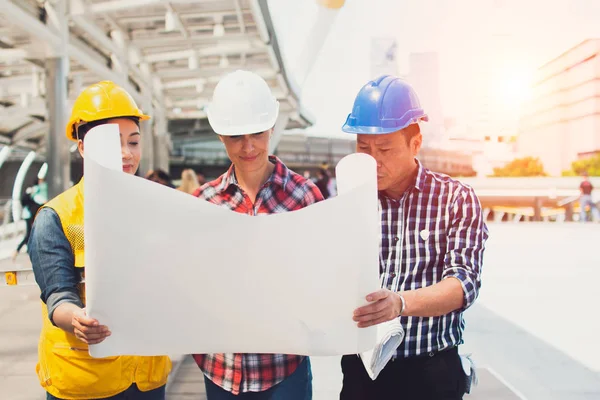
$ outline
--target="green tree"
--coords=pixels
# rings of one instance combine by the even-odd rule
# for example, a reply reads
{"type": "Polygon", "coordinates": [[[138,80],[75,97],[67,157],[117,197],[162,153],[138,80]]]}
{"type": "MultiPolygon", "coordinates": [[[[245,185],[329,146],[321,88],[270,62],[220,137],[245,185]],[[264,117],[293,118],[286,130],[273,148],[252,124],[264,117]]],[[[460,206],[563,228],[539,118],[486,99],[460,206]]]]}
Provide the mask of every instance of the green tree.
{"type": "Polygon", "coordinates": [[[562,172],[562,176],[581,176],[585,171],[590,176],[600,176],[600,154],[596,154],[595,156],[588,158],[580,160],[574,161],[571,166],[571,169],[562,172]]]}
{"type": "Polygon", "coordinates": [[[492,177],[524,177],[547,176],[542,163],[539,158],[529,157],[515,159],[504,166],[505,167],[494,168],[492,177]]]}

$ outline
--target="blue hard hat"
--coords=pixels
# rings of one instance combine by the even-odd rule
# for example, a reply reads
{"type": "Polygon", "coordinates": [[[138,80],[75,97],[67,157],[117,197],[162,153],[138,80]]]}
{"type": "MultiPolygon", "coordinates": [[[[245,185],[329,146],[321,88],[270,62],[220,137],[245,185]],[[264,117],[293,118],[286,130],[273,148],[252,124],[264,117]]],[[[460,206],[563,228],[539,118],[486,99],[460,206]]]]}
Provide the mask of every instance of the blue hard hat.
{"type": "Polygon", "coordinates": [[[422,108],[416,92],[412,86],[400,78],[388,75],[384,75],[362,87],[355,100],[352,111],[348,116],[346,122],[342,128],[343,132],[358,134],[382,134],[391,133],[405,128],[411,124],[421,121],[428,121],[428,117],[422,108]]]}

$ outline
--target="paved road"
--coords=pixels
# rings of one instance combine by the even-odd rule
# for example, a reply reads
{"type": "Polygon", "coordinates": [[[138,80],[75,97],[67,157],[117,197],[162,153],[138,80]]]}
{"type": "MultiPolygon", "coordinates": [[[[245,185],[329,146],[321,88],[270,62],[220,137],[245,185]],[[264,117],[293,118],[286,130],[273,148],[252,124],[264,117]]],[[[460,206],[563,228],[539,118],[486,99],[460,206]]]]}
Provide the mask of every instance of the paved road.
{"type": "Polygon", "coordinates": [[[13,400],[45,400],[45,393],[39,385],[35,371],[35,366],[37,359],[37,346],[41,324],[39,300],[39,291],[37,287],[0,287],[0,399],[13,400]]]}

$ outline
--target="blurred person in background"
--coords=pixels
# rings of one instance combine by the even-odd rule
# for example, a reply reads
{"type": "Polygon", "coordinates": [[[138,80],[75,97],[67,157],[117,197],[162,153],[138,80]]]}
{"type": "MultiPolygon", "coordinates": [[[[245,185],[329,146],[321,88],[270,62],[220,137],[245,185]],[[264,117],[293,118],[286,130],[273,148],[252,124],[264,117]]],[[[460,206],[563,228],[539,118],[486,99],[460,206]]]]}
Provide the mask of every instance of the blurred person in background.
{"type": "Polygon", "coordinates": [[[197,172],[196,177],[197,175],[197,180],[200,186],[201,186],[206,183],[206,178],[202,172],[197,172]]]}
{"type": "Polygon", "coordinates": [[[200,186],[199,181],[198,183],[197,175],[194,170],[190,169],[186,169],[182,171],[181,180],[181,185],[176,190],[182,191],[189,194],[193,194],[200,186]]]}
{"type": "Polygon", "coordinates": [[[324,168],[319,168],[317,171],[317,179],[315,183],[316,185],[319,189],[324,198],[326,199],[330,197],[329,187],[330,179],[327,170],[323,169],[324,168]]]}
{"type": "Polygon", "coordinates": [[[153,180],[154,178],[155,172],[154,170],[150,170],[148,171],[147,171],[144,177],[144,178],[148,180],[153,180]]]}
{"type": "MultiPolygon", "coordinates": [[[[84,222],[84,177],[80,182],[47,203],[40,209],[34,223],[28,246],[36,281],[41,291],[42,309],[42,329],[38,346],[38,363],[36,369],[40,383],[47,393],[46,400],[67,399],[108,399],[165,400],[165,384],[172,366],[167,356],[124,356],[101,358],[92,358],[89,354],[88,345],[100,343],[111,335],[110,329],[86,314],[84,272],[85,267],[84,222]]],[[[90,129],[103,124],[118,124],[120,133],[122,168],[124,173],[135,174],[140,164],[142,135],[139,128],[139,121],[150,119],[138,107],[130,95],[123,89],[112,82],[104,81],[87,87],[76,99],[66,130],[66,135],[69,140],[76,142],[81,156],[85,158],[84,137],[90,129]]],[[[123,197],[122,202],[124,207],[136,207],[123,197]]]]}
{"type": "Polygon", "coordinates": [[[588,209],[592,212],[592,221],[600,222],[600,212],[597,206],[594,202],[592,198],[593,186],[589,180],[588,173],[584,172],[582,175],[583,180],[580,185],[580,196],[579,200],[580,206],[580,222],[587,222],[587,217],[588,209]]]}
{"type": "MultiPolygon", "coordinates": [[[[205,184],[195,193],[199,198],[237,212],[249,215],[270,214],[298,210],[323,199],[317,187],[310,181],[291,171],[276,157],[268,154],[269,144],[280,107],[264,79],[252,72],[238,70],[222,78],[217,85],[207,112],[209,123],[224,145],[232,164],[228,171],[215,180],[205,184]]],[[[312,372],[309,358],[301,355],[267,354],[195,354],[194,359],[204,374],[207,400],[231,399],[274,400],[310,400],[312,396],[312,372]]],[[[223,295],[227,296],[227,286],[223,284],[223,295]]],[[[239,246],[232,242],[232,250],[239,246]]],[[[290,282],[280,282],[282,286],[290,282]]]]}
{"type": "Polygon", "coordinates": [[[163,185],[173,188],[175,188],[175,187],[172,182],[171,176],[165,171],[161,169],[157,169],[156,171],[155,169],[155,181],[163,185]]]}
{"type": "Polygon", "coordinates": [[[333,197],[337,195],[337,185],[335,176],[332,177],[330,176],[328,185],[329,197],[333,197]]]}
{"type": "Polygon", "coordinates": [[[38,178],[38,184],[31,188],[31,196],[35,202],[41,205],[45,204],[48,200],[48,186],[44,178],[38,178]]]}
{"type": "MultiPolygon", "coordinates": [[[[33,224],[34,219],[39,209],[42,205],[35,201],[34,197],[35,187],[31,187],[33,188],[28,188],[21,198],[20,201],[23,208],[22,217],[26,223],[26,231],[25,235],[23,239],[18,245],[15,251],[13,252],[12,257],[13,262],[15,261],[22,248],[28,243],[30,236],[33,224]]],[[[38,196],[38,200],[43,200],[42,196],[38,196]]]]}
{"type": "Polygon", "coordinates": [[[146,179],[147,179],[165,186],[167,186],[171,188],[175,188],[175,187],[172,182],[170,175],[168,173],[161,169],[155,169],[157,170],[149,171],[146,175],[146,179]]]}
{"type": "Polygon", "coordinates": [[[328,184],[327,182],[327,187],[328,197],[333,197],[337,195],[337,192],[336,181],[335,177],[332,177],[330,172],[329,171],[329,164],[325,161],[321,163],[320,167],[323,171],[323,175],[327,176],[328,184]]]}

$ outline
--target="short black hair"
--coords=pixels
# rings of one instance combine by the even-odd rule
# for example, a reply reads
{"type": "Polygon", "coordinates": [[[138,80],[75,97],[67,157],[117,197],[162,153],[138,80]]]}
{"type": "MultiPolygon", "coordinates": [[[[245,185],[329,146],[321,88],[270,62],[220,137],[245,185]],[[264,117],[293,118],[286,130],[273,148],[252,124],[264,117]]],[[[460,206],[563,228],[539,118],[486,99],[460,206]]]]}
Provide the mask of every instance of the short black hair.
{"type": "Polygon", "coordinates": [[[122,118],[131,120],[139,127],[139,117],[125,116],[123,117],[113,117],[89,122],[85,122],[81,125],[77,126],[73,125],[73,132],[72,134],[74,139],[79,140],[83,140],[88,131],[97,126],[105,124],[109,121],[115,119],[122,118]]]}

